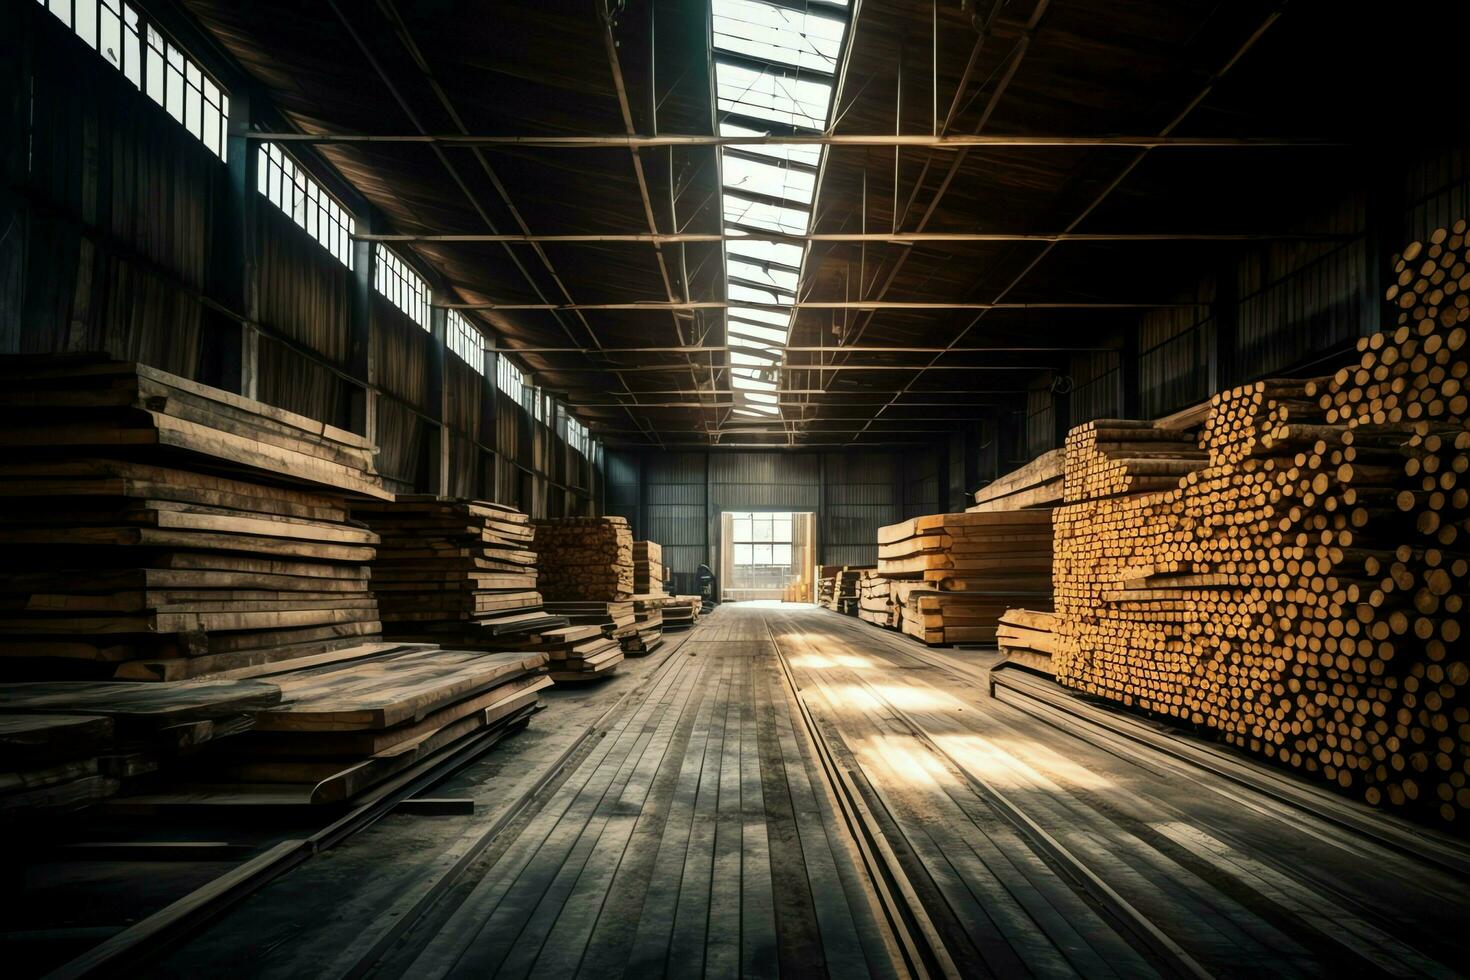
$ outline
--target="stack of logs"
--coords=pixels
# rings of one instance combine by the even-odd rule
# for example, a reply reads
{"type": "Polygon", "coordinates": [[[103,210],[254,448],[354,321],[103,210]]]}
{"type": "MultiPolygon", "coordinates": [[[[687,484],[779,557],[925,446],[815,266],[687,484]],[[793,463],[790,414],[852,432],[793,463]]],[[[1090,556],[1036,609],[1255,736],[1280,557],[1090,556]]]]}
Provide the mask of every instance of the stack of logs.
{"type": "Polygon", "coordinates": [[[1064,499],[1069,501],[1169,489],[1176,487],[1180,478],[1203,465],[1206,457],[1192,430],[1158,427],[1149,422],[1130,420],[1099,420],[1078,426],[1069,432],[1065,443],[1064,499]]]}
{"type": "Polygon", "coordinates": [[[817,585],[816,600],[818,605],[827,608],[833,608],[833,599],[835,591],[836,577],[841,570],[841,566],[824,565],[819,567],[817,579],[817,585]]]}
{"type": "Polygon", "coordinates": [[[879,574],[890,580],[891,599],[899,608],[899,629],[929,644],[994,643],[1000,616],[1019,599],[1037,607],[1051,604],[1052,527],[1050,509],[1027,510],[930,515],[879,528],[879,574]]]}
{"type": "Polygon", "coordinates": [[[536,553],[531,550],[533,532],[524,513],[486,501],[471,501],[421,496],[399,496],[396,501],[366,503],[354,507],[353,514],[381,537],[372,569],[372,582],[378,601],[386,634],[399,638],[476,646],[495,645],[497,639],[566,625],[566,620],[545,614],[537,587],[536,553]]]}
{"type": "MultiPolygon", "coordinates": [[[[1464,322],[1470,315],[1470,256],[1462,222],[1404,250],[1387,297],[1400,308],[1397,328],[1359,341],[1357,363],[1329,378],[1249,384],[1215,396],[1200,436],[1207,459],[1180,458],[1190,472],[1159,490],[1154,471],[1072,480],[1072,452],[1096,437],[1078,433],[1068,439],[1068,505],[1057,511],[1058,678],[1065,684],[1215,730],[1230,742],[1316,776],[1373,803],[1418,810],[1451,822],[1470,814],[1470,668],[1458,647],[1469,559],[1460,538],[1470,526],[1470,440],[1463,380],[1470,372],[1464,322]]],[[[1092,431],[1142,431],[1100,421],[1092,431]]]]}
{"type": "Polygon", "coordinates": [[[8,418],[0,428],[0,498],[0,671],[9,678],[191,679],[306,656],[363,642],[380,632],[377,603],[369,588],[369,566],[378,537],[347,518],[353,500],[391,499],[372,467],[372,449],[365,439],[304,417],[140,365],[87,356],[9,357],[0,362],[0,401],[8,418]]]}
{"type": "Polygon", "coordinates": [[[697,624],[703,608],[701,596],[675,595],[665,600],[662,605],[662,630],[667,631],[676,631],[690,628],[697,624]]]}

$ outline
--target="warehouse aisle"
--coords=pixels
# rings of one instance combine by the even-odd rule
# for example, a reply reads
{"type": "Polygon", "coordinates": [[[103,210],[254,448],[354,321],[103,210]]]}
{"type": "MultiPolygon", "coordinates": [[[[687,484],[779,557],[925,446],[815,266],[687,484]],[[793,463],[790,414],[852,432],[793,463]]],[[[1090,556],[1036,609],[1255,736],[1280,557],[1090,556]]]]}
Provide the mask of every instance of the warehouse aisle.
{"type": "Polygon", "coordinates": [[[1462,916],[1470,895],[1463,880],[1142,747],[1119,755],[986,696],[982,653],[924,649],[910,640],[841,616],[814,611],[768,616],[774,638],[827,744],[862,776],[865,801],[884,820],[886,837],[960,973],[1057,976],[1226,975],[1258,970],[1274,975],[1452,975],[1467,958],[1462,916]]]}
{"type": "Polygon", "coordinates": [[[934,976],[1224,976],[1255,970],[1275,975],[1453,975],[1467,953],[1461,922],[1470,894],[1463,879],[1143,747],[1123,752],[1078,737],[985,694],[985,673],[993,653],[926,649],[907,638],[814,607],[753,603],[721,607],[665,658],[638,662],[621,686],[566,690],[521,742],[490,755],[497,767],[445,789],[491,802],[484,817],[460,836],[399,822],[347,842],[264,890],[151,972],[182,977],[228,959],[255,976],[903,976],[918,962],[934,976]],[[543,784],[470,862],[465,845],[539,778],[543,784]],[[578,741],[568,729],[623,696],[591,740],[578,741]],[[552,752],[581,745],[563,764],[552,752]]]}

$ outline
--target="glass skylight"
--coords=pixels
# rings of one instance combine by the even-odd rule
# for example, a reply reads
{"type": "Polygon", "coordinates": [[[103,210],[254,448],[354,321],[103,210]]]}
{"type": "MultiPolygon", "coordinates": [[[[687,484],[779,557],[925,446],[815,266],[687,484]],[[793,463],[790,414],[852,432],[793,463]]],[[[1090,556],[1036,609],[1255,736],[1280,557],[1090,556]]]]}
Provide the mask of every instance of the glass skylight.
{"type": "MultiPolygon", "coordinates": [[[[847,30],[846,0],[824,0],[816,9],[778,0],[713,0],[713,44],[716,66],[716,103],[722,135],[821,134],[830,124],[832,94],[847,30]]],[[[807,251],[805,243],[732,240],[725,245],[726,294],[730,304],[751,303],[759,307],[732,306],[727,312],[726,330],[735,415],[746,418],[779,419],[780,370],[807,251]]],[[[813,199],[824,146],[803,144],[757,144],[722,148],[723,212],[726,235],[774,233],[805,236],[811,229],[813,199]]]]}

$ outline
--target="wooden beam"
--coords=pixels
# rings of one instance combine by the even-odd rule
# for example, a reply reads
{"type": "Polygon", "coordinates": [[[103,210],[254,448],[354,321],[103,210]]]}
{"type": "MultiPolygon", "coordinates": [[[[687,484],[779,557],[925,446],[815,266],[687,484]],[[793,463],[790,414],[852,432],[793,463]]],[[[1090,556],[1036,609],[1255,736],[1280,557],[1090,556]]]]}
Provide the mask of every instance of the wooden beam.
{"type": "Polygon", "coordinates": [[[739,135],[680,134],[634,135],[610,134],[577,136],[456,134],[378,134],[334,132],[316,134],[257,130],[249,134],[251,140],[284,143],[341,144],[423,144],[453,147],[560,149],[630,148],[635,150],[661,147],[795,145],[873,147],[903,147],[1023,149],[1081,147],[1245,149],[1256,148],[1342,148],[1351,143],[1310,138],[1274,137],[1168,137],[1137,135],[993,135],[967,134],[935,135],[931,133],[897,134],[767,134],[739,135]]]}

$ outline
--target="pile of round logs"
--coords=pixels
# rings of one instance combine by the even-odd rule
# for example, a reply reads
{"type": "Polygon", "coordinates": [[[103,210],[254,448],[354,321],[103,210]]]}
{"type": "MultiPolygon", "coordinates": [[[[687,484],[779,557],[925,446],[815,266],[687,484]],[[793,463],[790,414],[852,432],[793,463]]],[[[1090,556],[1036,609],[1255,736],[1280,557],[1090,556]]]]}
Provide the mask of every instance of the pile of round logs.
{"type": "MultiPolygon", "coordinates": [[[[1462,222],[1404,250],[1389,298],[1402,309],[1396,329],[1362,339],[1358,365],[1328,378],[1251,384],[1216,395],[1198,438],[1208,456],[1168,489],[1156,490],[1147,471],[1072,479],[1074,443],[1082,472],[1097,473],[1096,436],[1075,431],[1068,441],[1068,504],[1056,511],[1055,583],[1058,614],[1057,677],[1065,684],[1214,730],[1230,742],[1321,778],[1374,804],[1414,810],[1454,822],[1470,815],[1470,667],[1459,643],[1470,561],[1470,429],[1462,380],[1470,369],[1463,322],[1470,315],[1465,230],[1462,222]]],[[[1117,422],[1098,422],[1091,431],[1117,431],[1117,422]]]]}

